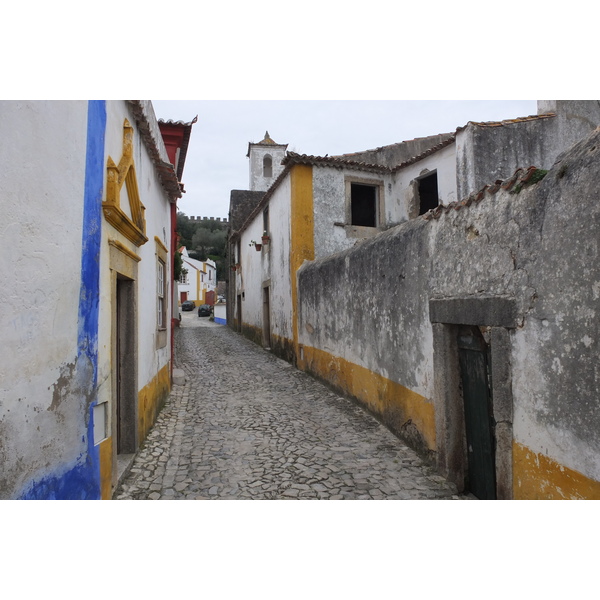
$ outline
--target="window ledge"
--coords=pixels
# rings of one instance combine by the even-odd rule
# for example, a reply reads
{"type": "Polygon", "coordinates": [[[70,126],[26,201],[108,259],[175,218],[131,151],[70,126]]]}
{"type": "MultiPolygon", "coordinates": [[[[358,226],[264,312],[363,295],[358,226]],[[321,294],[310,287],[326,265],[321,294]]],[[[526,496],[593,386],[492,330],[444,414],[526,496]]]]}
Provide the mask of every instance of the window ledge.
{"type": "Polygon", "coordinates": [[[380,233],[381,229],[377,227],[367,227],[361,226],[345,225],[345,230],[347,238],[364,238],[373,237],[379,233],[380,233]]]}

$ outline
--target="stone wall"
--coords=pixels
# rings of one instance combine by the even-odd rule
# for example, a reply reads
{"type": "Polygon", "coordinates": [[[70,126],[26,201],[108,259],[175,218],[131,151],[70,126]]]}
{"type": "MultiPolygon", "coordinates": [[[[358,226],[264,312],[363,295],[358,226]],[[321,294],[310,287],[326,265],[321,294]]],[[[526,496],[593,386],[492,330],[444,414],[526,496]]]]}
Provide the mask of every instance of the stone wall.
{"type": "Polygon", "coordinates": [[[354,161],[380,165],[392,168],[421,155],[431,149],[447,141],[453,137],[454,133],[447,133],[424,137],[389,145],[374,149],[349,154],[341,155],[340,158],[350,159],[354,161]]]}
{"type": "Polygon", "coordinates": [[[468,320],[492,331],[492,351],[499,380],[493,389],[504,398],[502,410],[510,409],[502,434],[502,478],[504,497],[527,498],[564,497],[600,497],[600,419],[598,355],[600,292],[600,267],[597,260],[600,232],[597,175],[600,165],[600,128],[561,157],[541,181],[533,182],[544,173],[533,169],[450,208],[440,208],[427,216],[403,223],[342,253],[306,264],[298,271],[298,297],[299,365],[340,390],[358,398],[387,425],[433,459],[447,474],[460,478],[462,471],[451,468],[464,434],[446,429],[460,427],[460,420],[440,419],[448,408],[449,386],[456,386],[456,374],[450,371],[454,359],[442,360],[444,352],[452,352],[453,327],[468,320]],[[459,445],[452,448],[452,434],[459,445]],[[430,308],[437,301],[444,307],[430,308]]]}

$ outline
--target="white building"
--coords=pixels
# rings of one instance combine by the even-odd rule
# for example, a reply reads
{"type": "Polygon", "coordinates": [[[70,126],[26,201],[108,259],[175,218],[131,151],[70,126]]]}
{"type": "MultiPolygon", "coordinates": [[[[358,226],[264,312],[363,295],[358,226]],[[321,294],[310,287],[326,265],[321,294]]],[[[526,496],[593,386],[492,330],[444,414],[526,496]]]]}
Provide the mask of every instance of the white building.
{"type": "Polygon", "coordinates": [[[171,341],[171,209],[181,193],[178,178],[169,160],[150,101],[0,101],[0,165],[4,176],[0,180],[0,204],[4,220],[0,240],[0,272],[5,283],[0,291],[0,330],[7,349],[0,367],[0,499],[87,499],[110,498],[117,481],[119,464],[140,447],[170,391],[171,341]]]}
{"type": "Polygon", "coordinates": [[[217,285],[216,276],[216,263],[212,260],[200,261],[189,257],[186,247],[181,247],[180,251],[182,255],[182,274],[178,283],[179,295],[179,303],[189,300],[194,302],[196,306],[204,304],[213,304],[216,300],[216,289],[217,285]]]}
{"type": "Polygon", "coordinates": [[[597,392],[597,347],[593,344],[598,294],[593,294],[592,283],[598,279],[595,186],[600,108],[596,101],[539,102],[538,114],[499,122],[467,124],[456,131],[348,155],[317,157],[287,152],[281,173],[263,195],[235,193],[244,210],[230,211],[230,234],[229,326],[362,403],[392,429],[437,463],[442,473],[482,498],[600,498],[597,392]],[[483,356],[491,355],[492,378],[487,368],[478,369],[478,390],[491,390],[491,400],[476,396],[458,359],[475,348],[483,356]],[[466,409],[468,401],[491,412],[475,422],[466,409]],[[485,451],[472,453],[473,430],[487,440],[485,451]]]}

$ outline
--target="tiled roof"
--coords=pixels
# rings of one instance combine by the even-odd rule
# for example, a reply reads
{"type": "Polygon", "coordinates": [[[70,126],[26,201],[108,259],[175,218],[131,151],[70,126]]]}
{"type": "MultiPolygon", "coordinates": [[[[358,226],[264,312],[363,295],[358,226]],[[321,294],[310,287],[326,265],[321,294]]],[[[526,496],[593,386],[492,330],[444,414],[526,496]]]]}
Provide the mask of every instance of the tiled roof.
{"type": "Polygon", "coordinates": [[[181,182],[190,139],[192,126],[198,121],[198,115],[191,121],[189,122],[167,120],[159,119],[159,124],[180,127],[184,129],[182,144],[180,150],[177,168],[177,175],[180,182],[181,182]]]}
{"type": "Polygon", "coordinates": [[[256,207],[261,201],[265,195],[265,191],[237,190],[231,190],[230,197],[229,228],[234,232],[240,229],[247,219],[249,214],[253,212],[256,207]]]}
{"type": "Polygon", "coordinates": [[[424,152],[401,163],[392,168],[390,172],[394,173],[405,167],[415,163],[436,152],[454,143],[456,139],[456,135],[453,135],[446,140],[430,148],[424,152]]]}
{"type": "MultiPolygon", "coordinates": [[[[456,134],[471,125],[482,127],[497,127],[519,123],[546,119],[556,117],[555,113],[542,114],[495,122],[468,122],[465,126],[457,128],[455,133],[446,140],[411,158],[391,168],[381,165],[355,161],[350,158],[353,154],[320,157],[311,155],[300,154],[288,151],[281,164],[285,167],[256,207],[244,222],[237,230],[231,233],[235,238],[260,211],[293,165],[298,164],[313,165],[337,168],[352,168],[360,170],[382,173],[394,173],[431,155],[454,143],[456,139],[456,134]]],[[[504,182],[499,180],[491,186],[487,186],[460,202],[455,202],[445,206],[439,206],[422,216],[426,219],[439,218],[443,212],[459,209],[472,203],[481,201],[486,194],[495,194],[500,188],[512,190],[516,185],[526,183],[538,168],[530,167],[526,170],[518,169],[513,176],[504,182]]],[[[374,150],[383,150],[385,146],[374,150]]],[[[358,155],[363,153],[353,153],[358,155]]]]}
{"type": "Polygon", "coordinates": [[[544,113],[546,114],[534,115],[500,121],[480,122],[470,121],[464,126],[457,128],[457,132],[464,130],[470,125],[474,125],[480,127],[499,127],[519,123],[547,119],[556,117],[556,113],[544,113]]]}
{"type": "Polygon", "coordinates": [[[390,168],[380,165],[361,162],[342,158],[326,156],[322,157],[310,155],[300,154],[288,151],[281,164],[288,166],[296,164],[315,165],[328,166],[336,168],[345,168],[350,167],[362,170],[382,172],[389,172],[390,168]]]}
{"type": "MultiPolygon", "coordinates": [[[[182,193],[177,175],[172,164],[163,160],[158,145],[158,141],[154,139],[150,125],[146,114],[142,102],[138,100],[128,100],[130,105],[142,139],[144,143],[157,172],[160,181],[163,188],[173,202],[182,197],[182,193]]],[[[164,143],[161,138],[160,143],[164,143]]]]}
{"type": "Polygon", "coordinates": [[[337,168],[346,168],[351,167],[360,170],[383,173],[394,173],[407,166],[417,162],[434,153],[450,145],[455,142],[456,137],[454,134],[446,140],[430,148],[424,152],[390,168],[386,166],[382,165],[351,160],[349,155],[344,155],[320,157],[309,155],[302,155],[291,152],[287,152],[282,164],[286,165],[299,164],[304,164],[326,166],[337,168]]]}
{"type": "Polygon", "coordinates": [[[266,145],[277,145],[275,141],[270,138],[268,131],[267,132],[266,130],[264,139],[260,142],[257,144],[266,145]]]}
{"type": "Polygon", "coordinates": [[[477,192],[472,193],[466,198],[458,202],[453,202],[447,205],[440,205],[421,216],[424,220],[439,219],[444,214],[467,207],[474,203],[477,204],[486,198],[495,195],[499,190],[510,191],[516,191],[517,186],[522,186],[530,182],[532,178],[540,169],[534,166],[531,166],[526,169],[518,168],[511,177],[505,180],[496,180],[494,184],[490,185],[486,185],[477,192]]]}
{"type": "Polygon", "coordinates": [[[190,127],[198,121],[198,114],[193,120],[189,122],[185,122],[181,120],[177,121],[160,119],[158,121],[159,123],[163,123],[167,125],[171,125],[180,126],[190,127]]]}
{"type": "Polygon", "coordinates": [[[264,139],[260,142],[255,143],[253,142],[249,142],[248,147],[248,151],[246,156],[249,157],[250,155],[250,150],[252,146],[275,146],[283,148],[287,148],[288,144],[279,144],[272,140],[269,134],[266,130],[264,139]]]}
{"type": "Polygon", "coordinates": [[[366,153],[375,153],[387,150],[391,148],[399,147],[416,142],[427,141],[432,138],[450,135],[455,135],[453,134],[445,133],[430,136],[422,137],[415,138],[411,140],[406,140],[392,144],[381,146],[375,148],[357,152],[351,153],[345,153],[340,155],[336,155],[335,158],[350,159],[354,156],[358,156],[363,155],[366,153]]]}

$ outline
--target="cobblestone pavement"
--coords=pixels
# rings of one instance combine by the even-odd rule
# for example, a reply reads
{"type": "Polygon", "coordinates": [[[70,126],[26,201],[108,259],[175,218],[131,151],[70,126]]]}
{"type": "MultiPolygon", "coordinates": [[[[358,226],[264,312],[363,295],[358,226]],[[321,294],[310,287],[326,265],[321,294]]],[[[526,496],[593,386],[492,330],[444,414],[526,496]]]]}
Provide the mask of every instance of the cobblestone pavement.
{"type": "Polygon", "coordinates": [[[374,418],[350,400],[340,396],[310,377],[224,326],[216,324],[191,312],[183,314],[182,326],[176,333],[176,363],[185,373],[185,385],[173,385],[171,395],[133,464],[131,470],[115,493],[115,499],[462,499],[455,487],[440,476],[374,418]]]}

